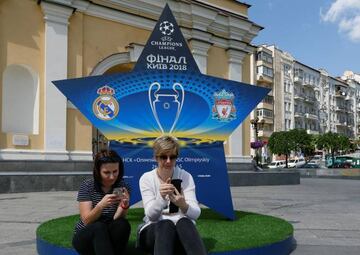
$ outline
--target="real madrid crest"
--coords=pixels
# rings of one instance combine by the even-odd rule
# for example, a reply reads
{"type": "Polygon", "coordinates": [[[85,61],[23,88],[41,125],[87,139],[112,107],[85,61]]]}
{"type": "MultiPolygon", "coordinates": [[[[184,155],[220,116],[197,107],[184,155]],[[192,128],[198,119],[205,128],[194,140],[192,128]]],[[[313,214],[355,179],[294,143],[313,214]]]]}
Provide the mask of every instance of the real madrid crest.
{"type": "Polygon", "coordinates": [[[213,105],[212,114],[212,118],[224,122],[228,122],[233,120],[236,119],[236,109],[234,103],[234,94],[230,92],[230,93],[223,89],[219,92],[215,92],[214,94],[215,104],[213,105]]]}
{"type": "Polygon", "coordinates": [[[97,90],[97,94],[99,94],[99,96],[94,100],[93,105],[93,112],[97,118],[101,119],[106,121],[111,120],[117,116],[118,114],[119,109],[119,105],[117,101],[112,95],[114,95],[116,90],[106,85],[97,90]]]}

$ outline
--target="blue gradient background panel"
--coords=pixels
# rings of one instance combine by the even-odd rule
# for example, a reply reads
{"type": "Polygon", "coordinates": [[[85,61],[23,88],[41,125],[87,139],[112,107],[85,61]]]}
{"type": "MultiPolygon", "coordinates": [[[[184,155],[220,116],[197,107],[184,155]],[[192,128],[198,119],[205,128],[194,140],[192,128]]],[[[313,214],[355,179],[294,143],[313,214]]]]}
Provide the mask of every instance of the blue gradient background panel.
{"type": "MultiPolygon", "coordinates": [[[[270,90],[242,83],[217,78],[196,73],[177,73],[155,72],[138,73],[134,72],[127,74],[117,74],[109,76],[100,76],[66,80],[58,82],[54,82],[66,96],[87,118],[95,126],[110,140],[135,143],[137,139],[152,137],[157,137],[163,133],[152,111],[151,104],[155,100],[149,97],[149,87],[155,82],[161,85],[160,94],[175,95],[172,84],[179,83],[184,87],[183,104],[176,124],[171,134],[178,138],[197,138],[199,143],[205,142],[222,141],[226,140],[233,131],[247,116],[270,90]],[[115,90],[114,97],[119,105],[119,113],[113,120],[105,121],[97,118],[93,111],[93,104],[98,96],[97,89],[105,85],[107,85],[115,90]],[[233,102],[236,109],[236,119],[229,121],[224,121],[214,118],[212,110],[215,105],[214,94],[223,91],[235,94],[233,102]]],[[[170,113],[166,114],[158,110],[158,114],[160,118],[160,123],[165,131],[166,127],[170,127],[173,120],[170,108],[170,113]],[[170,118],[161,118],[160,113],[164,116],[170,118]]],[[[160,99],[161,103],[166,103],[168,99],[160,99]]]]}
{"type": "MultiPolygon", "coordinates": [[[[131,205],[141,200],[138,181],[143,173],[157,167],[153,154],[152,145],[155,139],[163,134],[169,134],[178,138],[182,150],[176,163],[181,167],[191,173],[195,180],[197,197],[200,202],[230,219],[234,219],[234,215],[226,164],[223,143],[245,118],[268,93],[269,89],[201,74],[171,11],[166,5],[133,71],[129,73],[123,73],[57,81],[53,82],[56,86],[80,111],[83,115],[111,141],[110,148],[115,150],[123,157],[125,166],[125,177],[132,187],[131,205]],[[105,118],[99,117],[99,109],[106,109],[110,114],[105,114],[105,118]],[[160,44],[169,44],[169,47],[157,46],[160,44]],[[103,88],[107,93],[100,94],[103,88]]],[[[240,140],[238,146],[242,146],[240,140]]]]}

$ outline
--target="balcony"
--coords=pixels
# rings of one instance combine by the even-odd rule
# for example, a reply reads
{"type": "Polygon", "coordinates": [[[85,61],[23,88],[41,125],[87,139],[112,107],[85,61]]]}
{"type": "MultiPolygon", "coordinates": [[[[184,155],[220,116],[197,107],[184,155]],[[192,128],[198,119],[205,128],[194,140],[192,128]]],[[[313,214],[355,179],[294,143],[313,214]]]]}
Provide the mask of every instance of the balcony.
{"type": "Polygon", "coordinates": [[[269,138],[273,132],[274,131],[263,130],[259,130],[258,133],[258,137],[264,137],[269,138]]]}
{"type": "Polygon", "coordinates": [[[265,102],[260,102],[257,106],[257,108],[262,109],[260,108],[266,109],[273,110],[273,104],[272,104],[265,102]]]}
{"type": "Polygon", "coordinates": [[[294,83],[302,85],[303,83],[303,78],[298,76],[295,76],[294,79],[294,83]]]}
{"type": "Polygon", "coordinates": [[[304,116],[305,115],[301,112],[295,112],[294,115],[295,118],[303,118],[304,116]]]}
{"type": "Polygon", "coordinates": [[[306,96],[305,98],[305,102],[311,103],[315,103],[316,102],[316,98],[312,96],[306,96]]]}
{"type": "Polygon", "coordinates": [[[260,59],[256,61],[256,65],[259,66],[266,66],[270,68],[273,68],[273,63],[266,61],[262,59],[260,59]]]}
{"type": "Polygon", "coordinates": [[[348,123],[344,122],[337,121],[335,124],[336,126],[341,127],[345,127],[348,125],[346,124],[348,123]]]}
{"type": "Polygon", "coordinates": [[[346,112],[346,108],[342,106],[336,106],[335,111],[340,112],[346,112]]]}
{"type": "Polygon", "coordinates": [[[346,93],[341,91],[337,91],[334,96],[338,98],[342,98],[345,99],[346,97],[346,93]]]}
{"type": "Polygon", "coordinates": [[[320,131],[308,129],[306,130],[307,134],[315,135],[320,133],[318,132],[320,131]]]}
{"type": "Polygon", "coordinates": [[[307,81],[304,80],[303,83],[304,86],[310,88],[314,89],[314,85],[313,82],[307,81]]]}
{"type": "Polygon", "coordinates": [[[262,83],[271,84],[273,83],[273,78],[261,73],[258,73],[257,76],[257,81],[262,83]]]}
{"type": "Polygon", "coordinates": [[[309,113],[306,113],[305,116],[305,118],[309,119],[316,120],[318,119],[317,115],[309,113]]]}
{"type": "Polygon", "coordinates": [[[294,94],[294,100],[304,100],[305,96],[306,95],[300,94],[294,94]]]}
{"type": "Polygon", "coordinates": [[[262,117],[257,117],[259,118],[259,122],[263,122],[265,124],[273,124],[274,122],[273,118],[272,117],[260,116],[262,117]]]}

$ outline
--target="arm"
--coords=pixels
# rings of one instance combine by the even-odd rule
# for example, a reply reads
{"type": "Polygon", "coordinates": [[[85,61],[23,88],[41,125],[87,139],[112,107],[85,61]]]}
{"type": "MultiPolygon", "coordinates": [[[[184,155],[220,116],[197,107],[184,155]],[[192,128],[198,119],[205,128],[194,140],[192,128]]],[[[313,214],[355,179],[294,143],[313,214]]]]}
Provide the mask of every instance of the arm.
{"type": "Polygon", "coordinates": [[[155,221],[159,218],[164,207],[167,206],[168,201],[164,199],[160,196],[157,199],[156,193],[159,191],[155,190],[155,186],[152,182],[152,177],[151,172],[143,175],[140,179],[139,183],[141,195],[142,197],[145,214],[151,221],[155,221]]]}
{"type": "Polygon", "coordinates": [[[183,182],[183,187],[181,193],[179,193],[176,189],[175,191],[176,195],[171,195],[170,198],[172,202],[178,206],[183,213],[184,214],[189,218],[193,220],[196,220],[199,216],[201,212],[200,208],[197,201],[195,191],[195,185],[192,176],[186,172],[186,176],[184,173],[183,182]]]}
{"type": "Polygon", "coordinates": [[[129,206],[129,197],[130,195],[126,188],[125,189],[125,194],[124,192],[122,199],[121,197],[121,202],[120,202],[116,211],[113,218],[115,220],[121,217],[126,217],[128,210],[129,206]]]}
{"type": "Polygon", "coordinates": [[[184,193],[185,200],[188,205],[188,210],[182,212],[187,216],[187,217],[193,220],[195,220],[200,216],[201,210],[198,203],[196,196],[195,189],[195,184],[191,175],[188,172],[186,180],[184,184],[183,195],[184,193]]]}
{"type": "Polygon", "coordinates": [[[109,206],[114,203],[118,202],[120,200],[116,197],[117,196],[112,194],[108,194],[103,197],[103,198],[93,209],[92,206],[92,201],[80,201],[79,204],[80,217],[82,221],[85,225],[87,225],[96,221],[101,215],[103,209],[109,206]]]}

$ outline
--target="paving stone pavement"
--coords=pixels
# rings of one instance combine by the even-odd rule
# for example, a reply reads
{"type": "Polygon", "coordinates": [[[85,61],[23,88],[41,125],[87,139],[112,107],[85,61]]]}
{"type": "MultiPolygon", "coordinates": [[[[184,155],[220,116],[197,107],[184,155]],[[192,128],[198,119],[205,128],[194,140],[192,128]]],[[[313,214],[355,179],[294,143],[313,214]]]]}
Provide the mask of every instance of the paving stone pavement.
{"type": "MultiPolygon", "coordinates": [[[[281,217],[292,223],[295,230],[295,236],[298,246],[292,255],[338,255],[342,254],[353,255],[360,255],[360,180],[312,179],[301,179],[301,185],[268,186],[231,187],[234,207],[238,210],[251,211],[281,217]]],[[[76,192],[41,192],[35,193],[0,194],[0,255],[36,255],[35,232],[39,224],[50,219],[77,213],[76,192]]]]}

